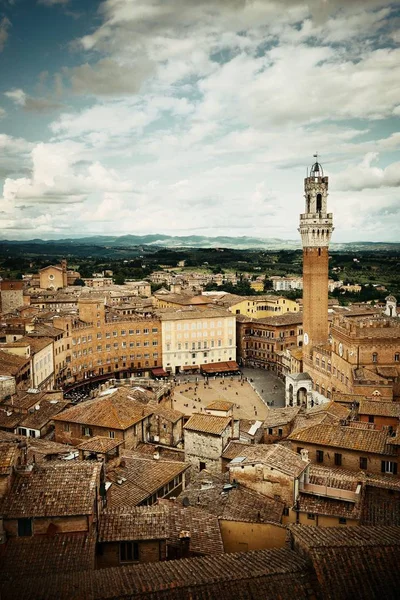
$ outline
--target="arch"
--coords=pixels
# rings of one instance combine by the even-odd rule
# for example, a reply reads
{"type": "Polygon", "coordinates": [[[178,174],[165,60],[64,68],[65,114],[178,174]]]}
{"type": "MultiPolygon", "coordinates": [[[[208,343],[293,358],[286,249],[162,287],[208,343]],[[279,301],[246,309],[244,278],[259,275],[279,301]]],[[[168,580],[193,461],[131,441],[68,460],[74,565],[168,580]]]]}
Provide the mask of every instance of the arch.
{"type": "Polygon", "coordinates": [[[307,399],[307,389],[304,387],[300,387],[297,392],[297,399],[296,397],[297,403],[296,401],[298,407],[299,406],[306,405],[307,399]]]}
{"type": "Polygon", "coordinates": [[[291,384],[290,383],[288,388],[289,398],[289,405],[292,406],[293,406],[293,385],[291,384]]]}
{"type": "Polygon", "coordinates": [[[310,213],[311,199],[310,194],[308,194],[307,197],[307,213],[310,213]]]}
{"type": "Polygon", "coordinates": [[[316,210],[317,212],[321,212],[322,210],[322,194],[318,193],[316,199],[316,210]]]}

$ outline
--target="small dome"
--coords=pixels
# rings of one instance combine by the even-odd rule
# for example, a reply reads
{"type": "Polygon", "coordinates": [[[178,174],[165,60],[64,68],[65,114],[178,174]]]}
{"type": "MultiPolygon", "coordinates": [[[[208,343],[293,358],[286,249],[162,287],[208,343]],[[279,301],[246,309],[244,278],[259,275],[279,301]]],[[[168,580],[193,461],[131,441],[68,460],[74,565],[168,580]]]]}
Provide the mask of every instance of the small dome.
{"type": "Polygon", "coordinates": [[[310,172],[310,176],[313,177],[323,177],[323,170],[322,166],[319,162],[315,162],[312,166],[310,172]]]}
{"type": "Polygon", "coordinates": [[[392,295],[390,295],[385,298],[385,300],[388,302],[395,302],[395,303],[397,302],[396,298],[392,295]]]}

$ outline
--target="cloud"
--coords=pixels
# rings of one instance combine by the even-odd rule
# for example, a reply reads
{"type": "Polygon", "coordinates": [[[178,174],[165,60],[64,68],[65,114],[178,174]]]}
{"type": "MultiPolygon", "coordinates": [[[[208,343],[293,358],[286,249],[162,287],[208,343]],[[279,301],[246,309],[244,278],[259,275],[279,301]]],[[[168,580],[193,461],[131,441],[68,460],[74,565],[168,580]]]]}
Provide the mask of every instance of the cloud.
{"type": "Polygon", "coordinates": [[[21,89],[14,89],[3,93],[4,95],[13,101],[16,106],[23,107],[25,111],[38,112],[50,112],[62,108],[64,105],[49,98],[39,97],[35,98],[28,95],[21,89]]]}
{"type": "Polygon", "coordinates": [[[0,52],[3,51],[9,35],[9,30],[11,26],[11,23],[9,19],[5,16],[0,20],[0,52]]]}
{"type": "Polygon", "coordinates": [[[335,187],[340,190],[355,190],[359,191],[367,189],[375,189],[387,187],[400,187],[400,161],[392,163],[385,168],[381,168],[373,165],[379,160],[379,155],[375,152],[371,152],[366,155],[361,163],[354,166],[350,166],[345,170],[338,174],[335,183],[335,187]]]}
{"type": "Polygon", "coordinates": [[[154,64],[151,60],[144,59],[133,64],[120,64],[114,59],[105,58],[92,65],[87,63],[73,68],[66,71],[71,80],[73,91],[79,94],[90,94],[97,95],[114,96],[137,93],[140,89],[143,82],[154,70],[154,64]]]}
{"type": "Polygon", "coordinates": [[[90,194],[111,191],[122,193],[135,191],[132,182],[121,180],[114,170],[106,168],[98,162],[88,162],[81,159],[86,157],[84,149],[80,144],[73,142],[60,142],[51,144],[39,144],[34,147],[31,154],[32,160],[32,172],[30,177],[8,178],[4,182],[3,193],[4,205],[11,211],[21,200],[24,204],[31,203],[35,205],[42,204],[82,203],[90,194]]]}

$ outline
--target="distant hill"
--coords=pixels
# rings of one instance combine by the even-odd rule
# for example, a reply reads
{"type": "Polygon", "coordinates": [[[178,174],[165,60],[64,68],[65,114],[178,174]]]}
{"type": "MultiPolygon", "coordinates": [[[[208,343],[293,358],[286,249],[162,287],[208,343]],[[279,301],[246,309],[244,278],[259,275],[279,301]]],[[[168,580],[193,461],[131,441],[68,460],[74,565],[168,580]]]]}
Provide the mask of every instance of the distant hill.
{"type": "MultiPolygon", "coordinates": [[[[255,249],[276,250],[283,249],[292,250],[301,248],[301,240],[285,240],[278,238],[261,238],[244,236],[238,237],[221,236],[211,237],[194,235],[184,236],[171,236],[162,234],[134,235],[113,236],[98,235],[83,237],[45,240],[38,239],[19,241],[21,240],[0,240],[0,244],[5,245],[45,244],[51,246],[69,245],[74,244],[107,247],[111,248],[144,246],[158,248],[210,248],[255,249]]],[[[400,243],[378,242],[361,242],[335,243],[330,245],[331,250],[354,251],[400,251],[400,243]]]]}

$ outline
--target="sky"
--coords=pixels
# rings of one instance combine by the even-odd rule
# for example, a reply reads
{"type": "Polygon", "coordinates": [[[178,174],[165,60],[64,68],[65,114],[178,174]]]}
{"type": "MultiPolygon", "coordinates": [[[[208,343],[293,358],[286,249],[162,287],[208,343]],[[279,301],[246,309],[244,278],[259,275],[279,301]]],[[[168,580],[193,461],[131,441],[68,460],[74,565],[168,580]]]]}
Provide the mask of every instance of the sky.
{"type": "Polygon", "coordinates": [[[304,210],[304,178],[316,152],[329,180],[328,206],[334,217],[333,242],[368,241],[400,241],[400,48],[400,4],[376,0],[93,0],[0,0],[0,239],[46,239],[89,236],[161,233],[170,235],[243,236],[297,240],[299,215],[304,210]]]}

